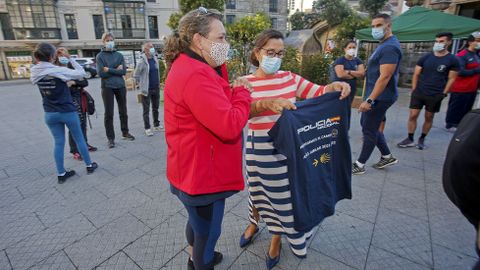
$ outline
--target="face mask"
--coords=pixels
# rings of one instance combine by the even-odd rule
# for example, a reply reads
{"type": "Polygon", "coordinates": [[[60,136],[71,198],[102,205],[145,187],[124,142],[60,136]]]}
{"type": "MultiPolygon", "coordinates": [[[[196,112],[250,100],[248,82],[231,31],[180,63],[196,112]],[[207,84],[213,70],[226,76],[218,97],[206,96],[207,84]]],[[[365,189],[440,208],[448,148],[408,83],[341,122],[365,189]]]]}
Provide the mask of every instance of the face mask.
{"type": "Polygon", "coordinates": [[[475,47],[476,50],[480,50],[480,43],[477,43],[475,47]]]}
{"type": "Polygon", "coordinates": [[[268,74],[272,74],[278,71],[280,68],[282,61],[282,59],[277,57],[271,57],[263,56],[262,62],[261,62],[260,66],[265,73],[268,74]]]}
{"type": "Polygon", "coordinates": [[[211,49],[209,55],[211,59],[215,61],[216,66],[220,66],[220,65],[224,64],[228,56],[230,48],[230,44],[226,43],[219,43],[208,40],[212,43],[211,49]]]}
{"type": "Polygon", "coordinates": [[[436,43],[438,42],[434,43],[433,50],[433,51],[437,52],[442,51],[445,49],[445,44],[443,43],[436,43]]]}
{"type": "Polygon", "coordinates": [[[59,58],[59,63],[63,65],[67,65],[70,61],[67,57],[62,56],[60,57],[59,58]]]}
{"type": "Polygon", "coordinates": [[[346,52],[346,54],[350,56],[354,56],[355,54],[355,49],[348,49],[346,52]]]}
{"type": "Polygon", "coordinates": [[[106,42],[106,48],[109,50],[113,50],[115,46],[115,42],[113,41],[110,41],[106,42]]]}
{"type": "Polygon", "coordinates": [[[149,52],[151,56],[155,55],[155,51],[156,53],[155,48],[154,49],[153,47],[149,49],[149,52]]]}
{"type": "Polygon", "coordinates": [[[384,28],[382,27],[378,27],[376,28],[372,28],[372,37],[377,40],[380,40],[384,38],[385,34],[384,28]]]}

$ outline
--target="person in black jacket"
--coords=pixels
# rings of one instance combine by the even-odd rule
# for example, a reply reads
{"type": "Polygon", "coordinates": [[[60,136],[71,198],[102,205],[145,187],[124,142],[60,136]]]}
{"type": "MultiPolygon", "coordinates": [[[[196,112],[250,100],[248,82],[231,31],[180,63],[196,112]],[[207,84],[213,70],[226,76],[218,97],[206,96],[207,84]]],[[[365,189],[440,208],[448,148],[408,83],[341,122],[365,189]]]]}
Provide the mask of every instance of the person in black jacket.
{"type": "Polygon", "coordinates": [[[473,268],[475,270],[480,270],[480,173],[480,140],[477,138],[480,133],[480,109],[476,109],[471,111],[464,116],[459,125],[449,145],[446,158],[443,169],[443,187],[448,197],[459,209],[465,217],[474,227],[477,233],[476,239],[476,249],[479,259],[477,263],[473,268]]]}
{"type": "MultiPolygon", "coordinates": [[[[74,80],[74,84],[70,87],[70,91],[72,98],[72,100],[77,109],[78,114],[83,135],[87,144],[88,150],[92,152],[97,150],[97,148],[89,144],[88,145],[87,130],[87,125],[86,104],[82,103],[83,88],[88,86],[88,82],[85,78],[80,80],[74,80]]],[[[69,60],[70,56],[68,52],[65,48],[62,47],[57,49],[56,64],[60,66],[65,66],[73,70],[69,60]]],[[[72,153],[74,159],[81,161],[82,159],[77,146],[70,131],[69,131],[69,139],[70,153],[72,153]]]]}

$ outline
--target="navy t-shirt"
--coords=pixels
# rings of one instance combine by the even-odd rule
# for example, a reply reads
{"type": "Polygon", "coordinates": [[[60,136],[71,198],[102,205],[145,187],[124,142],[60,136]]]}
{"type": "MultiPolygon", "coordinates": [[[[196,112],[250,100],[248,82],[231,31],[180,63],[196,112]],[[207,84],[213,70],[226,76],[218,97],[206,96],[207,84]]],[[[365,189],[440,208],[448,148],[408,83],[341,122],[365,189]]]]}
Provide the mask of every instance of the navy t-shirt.
{"type": "Polygon", "coordinates": [[[456,71],[460,70],[459,62],[454,55],[450,54],[440,57],[435,56],[434,53],[429,53],[421,57],[417,62],[417,66],[423,67],[422,69],[416,89],[418,91],[425,95],[429,95],[430,96],[438,94],[443,93],[446,84],[448,80],[448,75],[451,70],[456,71]]]}
{"type": "Polygon", "coordinates": [[[73,102],[70,90],[65,82],[58,78],[50,76],[47,76],[36,83],[42,96],[43,106],[45,112],[73,112],[77,111],[77,109],[73,102]]]}
{"type": "Polygon", "coordinates": [[[153,90],[158,88],[159,86],[159,75],[158,70],[155,64],[155,59],[152,58],[148,59],[149,69],[149,90],[151,89],[153,90]]]}
{"type": "Polygon", "coordinates": [[[402,57],[402,53],[398,39],[394,36],[392,36],[380,44],[370,57],[368,62],[366,78],[367,78],[365,99],[369,97],[374,88],[375,84],[378,79],[380,75],[380,66],[384,64],[395,64],[397,65],[393,75],[384,90],[381,95],[376,98],[377,100],[388,101],[396,101],[398,97],[398,91],[397,87],[398,81],[398,74],[400,63],[402,57]]]}
{"type": "MultiPolygon", "coordinates": [[[[343,65],[345,70],[357,71],[359,65],[363,64],[363,62],[359,58],[355,57],[351,60],[347,59],[344,55],[335,61],[333,65],[334,69],[336,65],[343,65]]],[[[336,72],[334,72],[334,81],[341,81],[346,82],[350,85],[351,89],[351,92],[353,96],[356,94],[356,78],[352,79],[343,79],[339,78],[336,74],[336,72]]]]}
{"type": "Polygon", "coordinates": [[[294,228],[301,232],[308,232],[325,218],[334,213],[335,205],[338,201],[347,198],[351,199],[351,152],[348,138],[347,123],[349,102],[345,99],[339,100],[340,92],[326,94],[321,96],[296,103],[297,110],[285,110],[269,133],[273,140],[273,144],[278,151],[287,157],[288,176],[290,188],[294,219],[294,228]]]}

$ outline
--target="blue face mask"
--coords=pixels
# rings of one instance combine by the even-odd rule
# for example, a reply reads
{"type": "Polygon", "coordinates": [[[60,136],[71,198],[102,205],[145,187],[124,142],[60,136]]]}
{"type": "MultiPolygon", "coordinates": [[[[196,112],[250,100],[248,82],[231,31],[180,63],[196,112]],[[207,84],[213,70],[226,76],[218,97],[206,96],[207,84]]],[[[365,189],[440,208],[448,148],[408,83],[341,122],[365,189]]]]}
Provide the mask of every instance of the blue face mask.
{"type": "Polygon", "coordinates": [[[480,50],[480,42],[476,44],[475,48],[476,50],[480,50]]]}
{"type": "Polygon", "coordinates": [[[115,42],[113,41],[110,41],[106,42],[106,48],[109,50],[113,50],[115,46],[115,42]]]}
{"type": "Polygon", "coordinates": [[[380,40],[384,38],[385,34],[384,28],[382,27],[375,27],[377,28],[372,28],[372,37],[376,40],[380,40]]]}
{"type": "Polygon", "coordinates": [[[445,49],[445,44],[443,43],[436,43],[438,42],[434,43],[433,50],[433,51],[437,52],[442,51],[445,49]]]}
{"type": "Polygon", "coordinates": [[[149,52],[151,56],[154,56],[156,51],[155,52],[155,47],[154,49],[153,47],[149,49],[149,52]]]}
{"type": "Polygon", "coordinates": [[[267,74],[272,74],[278,71],[280,68],[282,61],[282,59],[277,57],[268,57],[264,55],[261,63],[260,64],[260,68],[267,74]]]}
{"type": "Polygon", "coordinates": [[[69,65],[67,64],[71,61],[66,57],[61,56],[60,58],[59,56],[59,63],[63,65],[69,65]]]}

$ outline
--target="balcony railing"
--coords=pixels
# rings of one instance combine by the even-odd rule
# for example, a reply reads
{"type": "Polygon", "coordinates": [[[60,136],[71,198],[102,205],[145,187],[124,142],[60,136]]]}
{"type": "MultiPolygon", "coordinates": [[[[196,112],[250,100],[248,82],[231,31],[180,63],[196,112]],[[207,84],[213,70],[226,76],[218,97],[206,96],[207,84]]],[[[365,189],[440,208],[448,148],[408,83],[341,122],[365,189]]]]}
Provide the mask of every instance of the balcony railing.
{"type": "Polygon", "coordinates": [[[16,40],[33,39],[61,39],[61,36],[60,29],[54,28],[34,28],[36,29],[28,28],[13,28],[15,37],[16,40]]]}
{"type": "Polygon", "coordinates": [[[110,29],[110,30],[117,39],[145,39],[146,37],[146,29],[144,28],[134,28],[130,29],[110,29]]]}

